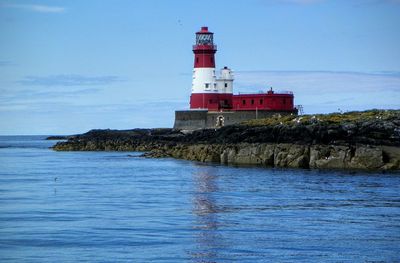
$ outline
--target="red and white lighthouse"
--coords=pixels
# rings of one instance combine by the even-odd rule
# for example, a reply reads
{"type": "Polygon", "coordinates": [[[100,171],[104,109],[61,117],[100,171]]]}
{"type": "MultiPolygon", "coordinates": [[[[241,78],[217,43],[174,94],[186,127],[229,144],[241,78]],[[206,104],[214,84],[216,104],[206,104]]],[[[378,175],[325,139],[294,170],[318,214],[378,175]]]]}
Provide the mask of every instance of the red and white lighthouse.
{"type": "Polygon", "coordinates": [[[208,31],[208,27],[202,27],[200,31],[196,32],[196,43],[193,47],[194,57],[194,63],[192,87],[190,101],[190,109],[198,109],[219,110],[225,108],[232,108],[232,95],[233,91],[232,87],[233,81],[233,76],[231,71],[226,66],[221,72],[221,78],[217,79],[215,69],[215,54],[217,49],[213,42],[213,32],[208,31]]]}
{"type": "Polygon", "coordinates": [[[275,92],[271,89],[267,91],[262,91],[255,93],[250,93],[233,95],[233,75],[231,70],[227,67],[222,68],[217,77],[215,67],[215,54],[217,50],[213,40],[214,33],[208,31],[208,27],[202,27],[200,31],[196,32],[196,42],[193,46],[194,60],[194,64],[192,86],[190,100],[190,110],[176,111],[174,128],[181,130],[191,130],[209,128],[218,128],[222,126],[236,124],[248,120],[260,118],[268,118],[276,114],[297,114],[298,110],[294,106],[294,96],[292,92],[275,92]]]}
{"type": "Polygon", "coordinates": [[[220,111],[218,112],[227,111],[274,111],[295,112],[294,103],[294,95],[290,92],[285,92],[275,93],[272,89],[267,92],[252,93],[246,94],[233,95],[233,76],[232,72],[228,67],[224,67],[220,72],[219,77],[216,76],[215,65],[215,54],[217,50],[216,46],[213,41],[213,33],[208,31],[208,27],[202,27],[200,31],[196,32],[196,42],[193,47],[194,57],[194,63],[192,89],[190,100],[190,110],[196,109],[207,110],[211,112],[220,111]]]}

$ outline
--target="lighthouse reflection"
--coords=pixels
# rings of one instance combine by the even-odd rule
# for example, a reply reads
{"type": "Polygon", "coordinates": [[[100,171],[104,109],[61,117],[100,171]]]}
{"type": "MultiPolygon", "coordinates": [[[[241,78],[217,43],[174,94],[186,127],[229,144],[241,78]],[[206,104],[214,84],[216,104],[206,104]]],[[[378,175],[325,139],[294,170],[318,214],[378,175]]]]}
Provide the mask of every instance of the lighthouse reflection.
{"type": "Polygon", "coordinates": [[[215,195],[218,191],[217,178],[214,168],[200,167],[193,175],[194,182],[193,209],[193,213],[195,216],[194,228],[196,232],[195,239],[196,248],[190,253],[192,257],[193,262],[215,262],[219,257],[220,259],[219,252],[222,246],[222,238],[219,233],[218,229],[220,225],[218,218],[218,214],[220,210],[217,205],[215,195]]]}

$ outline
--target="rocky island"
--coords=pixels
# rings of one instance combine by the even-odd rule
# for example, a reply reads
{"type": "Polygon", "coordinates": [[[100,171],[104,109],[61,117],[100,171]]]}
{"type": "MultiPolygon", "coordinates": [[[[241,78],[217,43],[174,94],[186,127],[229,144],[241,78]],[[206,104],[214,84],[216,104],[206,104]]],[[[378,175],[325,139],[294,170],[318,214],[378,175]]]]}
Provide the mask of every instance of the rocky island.
{"type": "Polygon", "coordinates": [[[270,118],[252,120],[236,125],[227,126],[217,129],[206,129],[191,131],[183,131],[166,128],[158,129],[108,130],[92,130],[83,134],[68,137],[67,141],[58,143],[52,148],[57,151],[143,151],[146,157],[170,157],[203,162],[213,162],[225,164],[253,165],[276,167],[334,169],[400,170],[400,110],[370,110],[361,112],[337,113],[322,115],[282,116],[278,114],[270,118]]]}

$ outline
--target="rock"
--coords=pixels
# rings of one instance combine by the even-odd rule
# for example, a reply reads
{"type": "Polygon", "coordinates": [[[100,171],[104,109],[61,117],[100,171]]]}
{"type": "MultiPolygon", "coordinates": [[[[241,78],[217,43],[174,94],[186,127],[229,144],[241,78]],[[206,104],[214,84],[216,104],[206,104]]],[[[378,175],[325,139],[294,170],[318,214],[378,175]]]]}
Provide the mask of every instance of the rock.
{"type": "Polygon", "coordinates": [[[382,168],[382,169],[387,170],[400,170],[400,147],[382,146],[382,154],[383,160],[385,164],[382,168]]]}
{"type": "Polygon", "coordinates": [[[268,166],[272,166],[274,165],[274,161],[275,145],[267,144],[263,144],[261,145],[260,146],[260,157],[262,161],[262,164],[268,166]]]}
{"type": "Polygon", "coordinates": [[[220,156],[221,163],[226,164],[231,164],[260,165],[264,165],[268,166],[273,165],[274,145],[262,144],[251,144],[246,143],[242,144],[239,144],[235,147],[228,147],[223,149],[220,156]]]}
{"type": "Polygon", "coordinates": [[[237,151],[236,147],[228,146],[229,147],[225,148],[221,154],[220,159],[222,164],[236,164],[236,161],[237,151]]]}
{"type": "Polygon", "coordinates": [[[56,135],[54,136],[50,136],[45,139],[47,140],[66,140],[72,136],[66,136],[56,135]]]}
{"type": "Polygon", "coordinates": [[[310,157],[309,166],[310,168],[327,169],[346,169],[351,159],[351,148],[344,146],[331,146],[319,145],[315,145],[310,147],[310,157]]]}
{"type": "Polygon", "coordinates": [[[60,151],[136,151],[147,152],[145,156],[158,157],[171,157],[204,162],[216,162],[226,164],[239,164],[299,168],[340,169],[386,169],[400,170],[400,111],[382,111],[374,110],[370,111],[340,114],[322,115],[311,117],[303,116],[295,122],[287,116],[286,122],[282,116],[264,120],[257,120],[251,124],[243,124],[223,127],[219,129],[211,129],[183,132],[171,129],[96,130],[92,130],[84,134],[71,136],[65,141],[56,143],[53,149],[60,151]]]}
{"type": "Polygon", "coordinates": [[[384,165],[383,160],[383,155],[381,147],[361,146],[357,146],[355,152],[354,156],[348,164],[348,168],[357,169],[378,169],[384,165]]]}
{"type": "Polygon", "coordinates": [[[253,144],[240,144],[238,148],[240,148],[239,149],[235,157],[234,163],[237,164],[257,165],[262,164],[262,160],[260,157],[260,149],[257,145],[253,144]]]}
{"type": "Polygon", "coordinates": [[[275,147],[274,156],[274,165],[277,167],[303,168],[309,168],[309,147],[304,145],[286,144],[280,144],[275,147]]]}

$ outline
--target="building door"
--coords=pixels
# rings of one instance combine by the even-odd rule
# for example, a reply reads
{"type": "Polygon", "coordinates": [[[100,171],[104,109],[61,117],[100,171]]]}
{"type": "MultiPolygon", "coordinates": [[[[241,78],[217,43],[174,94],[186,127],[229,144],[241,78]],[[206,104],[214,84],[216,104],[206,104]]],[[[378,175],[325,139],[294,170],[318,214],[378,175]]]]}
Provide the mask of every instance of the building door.
{"type": "Polygon", "coordinates": [[[223,127],[224,125],[224,116],[221,115],[217,117],[217,120],[216,127],[223,127]]]}

